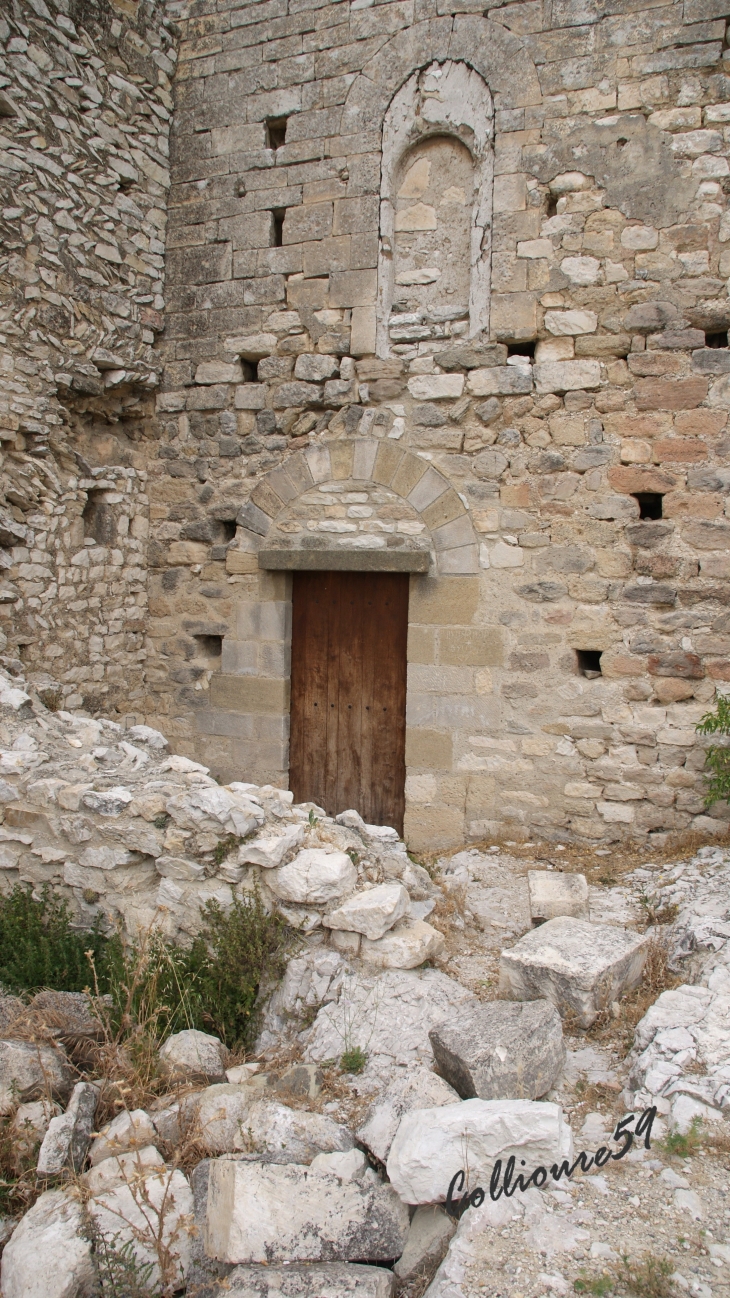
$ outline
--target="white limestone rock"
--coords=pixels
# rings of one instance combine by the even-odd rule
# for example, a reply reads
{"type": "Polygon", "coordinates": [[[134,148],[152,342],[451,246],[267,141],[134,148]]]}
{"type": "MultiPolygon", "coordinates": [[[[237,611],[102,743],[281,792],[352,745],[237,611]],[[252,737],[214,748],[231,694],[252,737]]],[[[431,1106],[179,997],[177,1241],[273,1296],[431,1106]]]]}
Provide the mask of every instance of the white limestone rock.
{"type": "Polygon", "coordinates": [[[361,1181],[368,1169],[368,1162],[361,1150],[353,1148],[345,1152],[320,1153],[312,1160],[310,1167],[313,1172],[334,1175],[341,1181],[348,1181],[352,1180],[361,1181]]]}
{"type": "Polygon", "coordinates": [[[181,1171],[163,1167],[150,1172],[142,1178],[118,1183],[89,1201],[88,1211],[98,1232],[118,1250],[129,1244],[134,1257],[140,1266],[151,1266],[149,1286],[161,1285],[158,1240],[168,1255],[171,1273],[164,1278],[172,1290],[183,1288],[190,1263],[193,1217],[193,1195],[187,1180],[181,1171]]]}
{"type": "Polygon", "coordinates": [[[578,919],[559,917],[551,920],[523,936],[515,946],[502,952],[500,962],[500,993],[507,998],[517,1000],[549,999],[562,1011],[572,1010],[582,1027],[589,1027],[600,1011],[640,983],[649,938],[626,929],[594,924],[578,919]]]}
{"type": "Polygon", "coordinates": [[[518,1168],[525,1161],[525,1174],[570,1157],[572,1152],[572,1134],[559,1106],[552,1103],[523,1100],[491,1100],[469,1099],[460,1104],[412,1111],[402,1118],[387,1159],[387,1175],[403,1201],[412,1204],[444,1202],[452,1177],[464,1167],[467,1149],[470,1176],[474,1184],[487,1188],[495,1160],[500,1157],[504,1162],[515,1154],[518,1168]]]}
{"type": "Polygon", "coordinates": [[[225,1278],[225,1298],[392,1298],[394,1287],[394,1274],[383,1267],[341,1263],[327,1263],[284,1266],[241,1266],[233,1268],[225,1278]]]}
{"type": "Polygon", "coordinates": [[[341,1181],[336,1175],[313,1172],[309,1167],[290,1164],[285,1166],[219,1159],[211,1163],[203,1244],[209,1257],[228,1263],[331,1261],[388,1261],[402,1253],[409,1225],[409,1212],[391,1185],[384,1185],[371,1173],[362,1181],[341,1181]]]}
{"type": "Polygon", "coordinates": [[[589,920],[588,884],[584,874],[529,870],[527,874],[529,895],[530,912],[533,925],[537,926],[556,917],[567,916],[589,920]]]}
{"type": "Polygon", "coordinates": [[[180,828],[189,830],[231,833],[244,838],[265,821],[265,812],[251,794],[239,792],[216,785],[194,785],[187,790],[168,799],[165,805],[168,813],[180,828]]]}
{"type": "Polygon", "coordinates": [[[441,1077],[424,1067],[415,1067],[397,1075],[370,1110],[366,1121],[357,1132],[357,1137],[381,1163],[385,1163],[402,1116],[413,1109],[421,1109],[459,1103],[461,1096],[441,1077]]]}
{"type": "Polygon", "coordinates": [[[521,1003],[497,1001],[464,1006],[429,1034],[436,1062],[441,1074],[464,1099],[477,1097],[486,1100],[505,1098],[538,1099],[552,1089],[562,1072],[565,1062],[565,1050],[560,1016],[554,1005],[546,999],[521,1003]]]}
{"type": "Polygon", "coordinates": [[[157,1132],[150,1116],[144,1110],[139,1109],[130,1111],[124,1110],[103,1127],[93,1142],[90,1153],[90,1164],[94,1166],[104,1160],[119,1154],[155,1143],[157,1136],[157,1132]]]}
{"type": "Polygon", "coordinates": [[[250,1149],[250,1142],[246,1131],[250,1107],[261,1092],[246,1084],[221,1083],[213,1085],[190,1097],[185,1097],[182,1103],[183,1123],[188,1133],[210,1154],[219,1154],[250,1149]]]}
{"type": "Polygon", "coordinates": [[[304,1110],[294,1110],[283,1104],[267,1100],[258,1100],[250,1109],[246,1122],[243,1148],[272,1162],[286,1164],[309,1164],[320,1153],[346,1152],[354,1147],[353,1137],[346,1127],[337,1124],[328,1116],[304,1110]]]}
{"type": "Polygon", "coordinates": [[[466,988],[440,971],[429,969],[424,971],[404,970],[388,970],[378,975],[356,974],[343,975],[337,984],[332,984],[312,1027],[305,1049],[305,1059],[312,1062],[339,1057],[346,1049],[359,1046],[368,1052],[368,1070],[378,1075],[392,1063],[412,1064],[419,1059],[428,1065],[434,1061],[428,1035],[429,1029],[449,1016],[456,1006],[475,999],[466,988]]]}
{"type": "Polygon", "coordinates": [[[92,1260],[91,1243],[84,1232],[83,1210],[80,1201],[65,1191],[54,1190],[43,1193],[21,1220],[3,1252],[0,1276],[3,1298],[88,1298],[96,1292],[96,1276],[92,1260]]]}
{"type": "Polygon", "coordinates": [[[42,1142],[52,1118],[61,1114],[60,1106],[49,1100],[39,1100],[20,1104],[13,1115],[10,1125],[14,1140],[15,1147],[21,1152],[29,1155],[42,1142]]]}
{"type": "Polygon", "coordinates": [[[83,1180],[92,1195],[96,1196],[118,1184],[130,1184],[144,1178],[151,1170],[164,1167],[164,1159],[155,1146],[149,1145],[116,1156],[106,1158],[83,1174],[83,1180]]]}
{"type": "Polygon", "coordinates": [[[282,901],[311,906],[324,906],[333,902],[338,903],[353,891],[357,882],[357,872],[349,855],[341,851],[330,851],[320,848],[308,848],[299,852],[292,861],[267,875],[266,883],[282,901]]]}
{"type": "Polygon", "coordinates": [[[441,1261],[457,1228],[457,1223],[436,1205],[418,1207],[412,1219],[403,1254],[394,1267],[394,1271],[400,1282],[404,1284],[441,1261]]]}
{"type": "Polygon", "coordinates": [[[5,1113],[12,1111],[19,1100],[23,1102],[45,1096],[50,1091],[53,1096],[63,1101],[70,1093],[72,1085],[72,1072],[65,1054],[59,1049],[45,1045],[28,1043],[18,1040],[0,1040],[0,1112],[5,1113]]]}
{"type": "Polygon", "coordinates": [[[269,869],[281,866],[288,854],[298,848],[305,836],[304,826],[299,824],[284,827],[280,832],[268,831],[260,834],[241,846],[238,853],[238,865],[253,864],[269,869]]]}
{"type": "Polygon", "coordinates": [[[228,1050],[218,1038],[195,1029],[187,1029],[169,1037],[160,1048],[159,1057],[166,1072],[175,1080],[192,1081],[196,1080],[221,1081],[225,1080],[225,1070],[228,1059],[228,1050]]]}
{"type": "Polygon", "coordinates": [[[410,906],[410,897],[405,887],[398,883],[388,883],[358,892],[350,897],[339,907],[323,918],[323,923],[327,928],[358,933],[372,941],[380,939],[407,914],[410,906]]]}
{"type": "Polygon", "coordinates": [[[414,969],[428,959],[437,958],[442,954],[445,944],[444,936],[424,920],[404,920],[375,942],[363,937],[360,948],[360,956],[363,961],[381,968],[404,969],[414,969]]]}

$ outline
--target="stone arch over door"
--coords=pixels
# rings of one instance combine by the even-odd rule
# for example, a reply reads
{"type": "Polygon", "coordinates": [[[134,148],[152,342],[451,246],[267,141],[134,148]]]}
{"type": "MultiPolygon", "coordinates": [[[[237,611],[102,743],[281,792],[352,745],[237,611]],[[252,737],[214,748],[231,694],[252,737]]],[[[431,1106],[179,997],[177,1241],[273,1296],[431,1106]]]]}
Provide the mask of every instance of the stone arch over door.
{"type": "Polygon", "coordinates": [[[445,476],[429,461],[387,439],[350,438],[323,444],[310,444],[264,477],[238,515],[238,549],[258,558],[260,568],[281,569],[310,566],[357,567],[363,569],[429,571],[434,575],[478,573],[478,543],[466,505],[445,476]],[[305,541],[289,542],[277,530],[277,523],[292,502],[313,488],[329,483],[367,483],[387,489],[405,501],[425,524],[424,535],[413,539],[402,537],[399,545],[369,545],[351,537],[331,538],[318,534],[314,545],[305,541]],[[307,563],[302,551],[328,556],[307,563]],[[423,564],[408,563],[409,556],[423,555],[423,564]]]}

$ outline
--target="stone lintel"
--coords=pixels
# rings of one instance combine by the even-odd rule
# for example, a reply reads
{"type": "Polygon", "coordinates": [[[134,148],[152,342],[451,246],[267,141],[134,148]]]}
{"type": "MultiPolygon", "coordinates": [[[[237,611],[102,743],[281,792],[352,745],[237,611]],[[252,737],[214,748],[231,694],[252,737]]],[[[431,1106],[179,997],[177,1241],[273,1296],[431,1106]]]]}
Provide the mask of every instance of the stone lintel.
{"type": "Polygon", "coordinates": [[[428,572],[431,559],[430,552],[425,550],[373,550],[295,549],[264,549],[257,555],[260,569],[272,569],[326,571],[335,570],[381,572],[428,572]]]}

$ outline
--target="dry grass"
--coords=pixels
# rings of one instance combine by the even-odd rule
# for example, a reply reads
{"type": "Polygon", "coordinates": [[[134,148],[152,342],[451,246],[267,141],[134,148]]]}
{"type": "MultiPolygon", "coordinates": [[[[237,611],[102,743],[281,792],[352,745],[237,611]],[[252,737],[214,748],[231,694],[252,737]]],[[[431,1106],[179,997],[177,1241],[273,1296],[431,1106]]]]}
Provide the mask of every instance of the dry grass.
{"type": "Polygon", "coordinates": [[[601,1011],[589,1029],[581,1029],[574,1020],[570,1024],[566,1015],[564,1019],[564,1029],[575,1035],[582,1034],[604,1045],[613,1046],[622,1056],[629,1052],[633,1045],[635,1029],[640,1020],[662,992],[677,987],[683,980],[669,970],[667,947],[659,934],[650,937],[641,984],[632,991],[626,994],[619,1004],[616,1018],[610,1008],[601,1011]]]}

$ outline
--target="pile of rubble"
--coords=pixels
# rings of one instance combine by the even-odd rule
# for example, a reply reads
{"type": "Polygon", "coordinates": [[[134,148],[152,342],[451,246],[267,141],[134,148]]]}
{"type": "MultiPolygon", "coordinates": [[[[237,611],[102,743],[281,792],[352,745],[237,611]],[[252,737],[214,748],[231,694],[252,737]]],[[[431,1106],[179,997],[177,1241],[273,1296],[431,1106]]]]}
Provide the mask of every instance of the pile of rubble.
{"type": "MultiPolygon", "coordinates": [[[[443,862],[435,879],[412,860],[393,829],[366,825],[354,810],[332,817],[271,786],[219,785],[200,764],[173,754],[159,732],[47,709],[27,681],[0,676],[0,860],[5,888],[17,881],[55,886],[73,902],[80,923],[121,921],[130,935],[154,922],[178,942],[196,932],[203,902],[214,896],[224,906],[253,888],[298,931],[297,948],[263,1009],[255,1061],[238,1063],[218,1038],[190,1029],[168,1038],[158,1050],[161,1093],[99,1125],[106,1078],[77,1072],[67,1040],[104,1036],[93,1004],[79,994],[42,992],[27,1007],[7,996],[0,1003],[0,1107],[12,1142],[35,1167],[40,1195],[20,1220],[3,1222],[2,1298],[79,1298],[95,1291],[109,1268],[130,1267],[144,1290],[212,1298],[339,1298],[422,1294],[430,1279],[429,1298],[470,1298],[475,1292],[519,1293],[568,1293],[569,1283],[553,1263],[609,1262],[619,1256],[624,1207],[608,1203],[598,1239],[593,1215],[576,1196],[584,1184],[601,1197],[629,1191],[627,1169],[662,1178],[666,1212],[697,1218],[705,1210],[691,1183],[638,1146],[608,1177],[594,1172],[575,1184],[551,1173],[583,1149],[621,1152],[613,1129],[622,1112],[657,1105],[656,1136],[669,1125],[686,1132],[696,1116],[721,1121],[730,1093],[730,1026],[726,1006],[730,859],[721,848],[702,849],[691,861],[664,869],[647,863],[614,888],[589,888],[584,876],[553,869],[529,870],[503,850],[462,852],[443,862]],[[641,1021],[627,1062],[569,1035],[608,1013],[620,1021],[622,997],[640,984],[651,941],[660,933],[686,985],[662,993],[641,1021]],[[499,957],[499,999],[484,1000],[485,986],[465,978],[436,917],[452,908],[454,930],[499,957]],[[488,1188],[510,1162],[524,1175],[517,1195],[489,1199],[488,1188]],[[602,1089],[612,1102],[584,1115],[579,1093],[583,1083],[602,1089]],[[450,1186],[473,1197],[467,1212],[445,1211],[450,1186]],[[638,931],[641,903],[646,913],[673,920],[661,930],[638,931]]],[[[730,1266],[730,1248],[715,1243],[705,1254],[716,1267],[730,1266]]],[[[655,1246],[642,1226],[643,1200],[635,1193],[637,1237],[655,1246]]],[[[698,1278],[693,1292],[711,1298],[711,1288],[698,1278]]]]}

